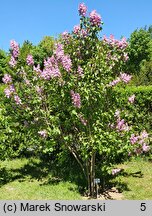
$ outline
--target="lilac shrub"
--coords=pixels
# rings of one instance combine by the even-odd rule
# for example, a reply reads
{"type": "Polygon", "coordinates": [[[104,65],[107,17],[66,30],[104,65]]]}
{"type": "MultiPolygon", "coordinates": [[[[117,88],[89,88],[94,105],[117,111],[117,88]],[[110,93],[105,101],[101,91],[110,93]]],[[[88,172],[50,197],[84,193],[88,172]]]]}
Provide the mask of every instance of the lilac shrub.
{"type": "MultiPolygon", "coordinates": [[[[68,149],[80,166],[85,177],[88,187],[88,193],[93,197],[94,191],[94,179],[99,171],[102,179],[104,181],[105,170],[114,176],[119,170],[113,169],[116,163],[126,159],[132,155],[142,153],[147,153],[150,149],[148,142],[148,135],[146,131],[142,131],[138,132],[134,130],[134,127],[127,122],[126,114],[124,109],[120,110],[117,109],[117,103],[122,99],[118,97],[116,89],[120,87],[125,88],[130,81],[132,76],[121,70],[128,59],[126,49],[128,45],[126,39],[116,40],[112,35],[108,39],[105,35],[103,39],[99,38],[98,34],[102,29],[103,22],[101,17],[94,9],[87,18],[87,8],[84,3],[79,5],[78,11],[80,16],[80,24],[75,26],[72,33],[64,32],[61,36],[60,40],[56,41],[52,56],[43,60],[43,67],[35,63],[33,56],[29,54],[26,59],[27,67],[17,68],[16,64],[19,54],[19,45],[15,42],[11,42],[11,62],[12,70],[18,71],[16,80],[8,74],[4,75],[3,81],[7,86],[4,92],[7,98],[16,111],[12,114],[19,116],[19,122],[26,122],[24,125],[27,131],[39,141],[39,149],[44,150],[52,151],[58,143],[63,150],[68,149]]],[[[136,95],[132,95],[125,100],[129,105],[134,106],[136,95]]]]}

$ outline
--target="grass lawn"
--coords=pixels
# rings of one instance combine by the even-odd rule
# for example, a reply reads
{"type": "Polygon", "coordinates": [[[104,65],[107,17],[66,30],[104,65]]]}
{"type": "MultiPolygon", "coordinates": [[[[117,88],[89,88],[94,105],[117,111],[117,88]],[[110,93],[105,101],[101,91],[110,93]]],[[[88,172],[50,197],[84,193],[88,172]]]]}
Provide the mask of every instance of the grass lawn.
{"type": "MultiPolygon", "coordinates": [[[[51,200],[79,200],[83,198],[79,192],[77,184],[69,181],[57,178],[52,175],[50,171],[50,167],[46,166],[38,159],[24,159],[16,159],[9,161],[5,161],[1,162],[0,167],[0,200],[21,200],[25,199],[34,200],[42,200],[46,199],[51,200]]],[[[110,182],[122,191],[124,199],[133,200],[148,200],[152,199],[152,162],[144,160],[140,158],[127,163],[118,165],[119,168],[123,168],[124,170],[121,175],[118,176],[110,182]]]]}
{"type": "Polygon", "coordinates": [[[152,161],[149,161],[145,159],[137,158],[136,159],[126,163],[122,164],[121,164],[117,167],[125,169],[124,170],[124,172],[114,180],[114,182],[117,181],[117,188],[121,188],[119,189],[123,191],[122,192],[125,200],[152,200],[152,161]]]}
{"type": "Polygon", "coordinates": [[[11,200],[24,200],[22,199],[29,200],[65,200],[69,199],[74,200],[82,199],[80,194],[79,194],[77,185],[73,183],[65,181],[60,181],[60,179],[53,177],[49,171],[48,167],[42,166],[42,165],[39,159],[27,159],[16,159],[14,160],[1,162],[0,175],[0,199],[11,200]]]}

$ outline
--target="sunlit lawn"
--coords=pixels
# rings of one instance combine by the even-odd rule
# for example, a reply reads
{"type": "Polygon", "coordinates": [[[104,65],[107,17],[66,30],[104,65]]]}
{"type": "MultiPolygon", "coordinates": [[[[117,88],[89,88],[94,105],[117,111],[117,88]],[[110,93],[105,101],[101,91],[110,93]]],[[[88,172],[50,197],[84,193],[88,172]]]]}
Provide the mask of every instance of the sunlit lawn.
{"type": "Polygon", "coordinates": [[[124,199],[133,200],[152,200],[152,162],[149,161],[144,159],[138,158],[132,161],[118,166],[119,168],[123,168],[125,170],[121,173],[123,174],[119,176],[113,181],[117,181],[117,187],[121,189],[122,187],[123,196],[124,194],[124,199]],[[123,184],[124,186],[124,191],[123,188],[123,184]]]}

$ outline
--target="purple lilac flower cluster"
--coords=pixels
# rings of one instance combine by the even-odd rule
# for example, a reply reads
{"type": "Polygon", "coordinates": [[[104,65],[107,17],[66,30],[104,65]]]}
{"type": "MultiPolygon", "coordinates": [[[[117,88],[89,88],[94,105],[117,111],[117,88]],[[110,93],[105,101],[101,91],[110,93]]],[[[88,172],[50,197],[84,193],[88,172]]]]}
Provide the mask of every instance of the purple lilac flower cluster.
{"type": "Polygon", "coordinates": [[[6,84],[13,82],[12,81],[12,77],[8,74],[4,74],[4,78],[3,76],[2,81],[6,84]]]}
{"type": "Polygon", "coordinates": [[[18,95],[14,95],[14,100],[17,105],[21,105],[22,103],[22,102],[19,96],[18,95]]]}
{"type": "Polygon", "coordinates": [[[117,119],[116,124],[116,128],[118,132],[126,131],[130,131],[128,130],[130,129],[128,125],[125,121],[126,120],[120,118],[120,117],[118,118],[117,119]]]}
{"type": "Polygon", "coordinates": [[[87,8],[84,3],[80,3],[82,4],[79,4],[78,11],[80,16],[85,16],[87,11],[87,8]]]}
{"type": "Polygon", "coordinates": [[[69,44],[69,39],[70,41],[71,35],[66,31],[64,31],[61,36],[62,36],[63,41],[67,44],[69,44]]]}
{"type": "Polygon", "coordinates": [[[112,87],[116,85],[117,84],[122,81],[123,82],[126,84],[131,80],[132,76],[128,74],[124,73],[120,73],[120,76],[118,77],[114,80],[110,82],[107,86],[110,87],[108,86],[112,87]]]}
{"type": "Polygon", "coordinates": [[[55,65],[53,61],[52,63],[52,58],[46,58],[48,59],[44,61],[44,66],[45,66],[43,70],[40,74],[40,77],[44,79],[49,80],[51,78],[58,77],[62,76],[61,75],[60,71],[56,62],[55,65]]]}
{"type": "Polygon", "coordinates": [[[101,24],[101,16],[95,11],[97,10],[93,10],[90,14],[90,22],[92,26],[98,26],[98,28],[101,24]]]}
{"type": "Polygon", "coordinates": [[[59,43],[57,43],[56,46],[54,53],[52,56],[53,57],[48,57],[48,58],[44,60],[44,68],[42,71],[39,64],[37,66],[33,66],[33,70],[35,71],[38,76],[39,77],[46,80],[50,80],[50,78],[59,77],[61,77],[61,73],[59,68],[59,64],[61,64],[66,71],[69,72],[71,71],[72,63],[72,62],[69,55],[65,55],[63,47],[63,45],[59,43]]]}
{"type": "Polygon", "coordinates": [[[17,42],[13,40],[11,40],[10,43],[10,47],[12,50],[12,55],[15,59],[16,58],[19,56],[19,46],[17,42]]]}
{"type": "Polygon", "coordinates": [[[26,61],[29,66],[34,65],[34,61],[33,56],[29,54],[26,59],[26,61]]]}
{"type": "Polygon", "coordinates": [[[130,138],[130,141],[132,145],[138,144],[139,146],[136,148],[135,148],[134,152],[137,154],[141,154],[143,152],[148,152],[150,150],[150,146],[148,145],[147,145],[146,141],[148,138],[149,135],[145,130],[141,132],[140,135],[138,135],[132,134],[130,138]]]}
{"type": "Polygon", "coordinates": [[[120,168],[117,168],[112,170],[112,174],[113,176],[119,173],[121,170],[120,168]]]}
{"type": "Polygon", "coordinates": [[[13,56],[11,56],[11,58],[9,62],[9,65],[13,68],[16,66],[17,62],[13,56]]]}
{"type": "Polygon", "coordinates": [[[80,114],[79,113],[79,118],[82,124],[85,126],[87,125],[87,120],[80,114]]]}
{"type": "Polygon", "coordinates": [[[106,44],[110,45],[112,47],[116,47],[123,50],[127,48],[128,44],[128,42],[127,42],[125,37],[124,37],[120,40],[115,39],[113,35],[110,35],[110,37],[108,39],[104,34],[103,38],[103,42],[106,44]]]}
{"type": "Polygon", "coordinates": [[[116,111],[114,115],[116,118],[116,123],[114,126],[114,124],[109,126],[112,128],[116,128],[117,132],[120,132],[129,131],[130,129],[128,125],[125,121],[124,119],[121,119],[120,114],[120,110],[116,110],[116,111]]]}
{"type": "Polygon", "coordinates": [[[56,45],[56,49],[54,53],[57,59],[58,63],[61,63],[64,69],[68,72],[70,72],[72,66],[72,62],[69,55],[65,55],[64,52],[63,45],[59,43],[57,44],[56,45]]]}
{"type": "Polygon", "coordinates": [[[10,98],[11,96],[15,91],[14,85],[9,85],[8,87],[4,89],[4,93],[7,98],[10,98]]]}
{"type": "Polygon", "coordinates": [[[127,84],[131,79],[133,77],[131,75],[124,73],[120,73],[120,78],[123,82],[127,84]]]}
{"type": "Polygon", "coordinates": [[[14,100],[17,105],[21,105],[22,103],[20,98],[17,94],[15,90],[15,88],[13,84],[12,83],[12,77],[8,74],[4,74],[4,78],[3,76],[2,80],[5,84],[9,84],[8,85],[4,90],[4,93],[7,98],[11,98],[12,94],[14,96],[14,100]]]}
{"type": "Polygon", "coordinates": [[[42,131],[38,131],[38,133],[42,138],[46,138],[48,135],[47,131],[45,130],[40,130],[42,131]]]}
{"type": "Polygon", "coordinates": [[[82,107],[81,106],[81,101],[80,94],[79,93],[75,93],[72,89],[70,92],[72,100],[73,105],[78,108],[82,107]]]}
{"type": "Polygon", "coordinates": [[[11,67],[15,67],[17,63],[16,59],[18,58],[19,54],[19,46],[17,42],[13,40],[11,40],[10,45],[11,51],[12,49],[12,54],[11,58],[9,62],[9,64],[11,67]]]}
{"type": "Polygon", "coordinates": [[[88,30],[86,29],[82,29],[81,30],[80,25],[75,25],[73,31],[73,33],[77,35],[78,37],[82,37],[83,38],[87,37],[88,33],[88,30]]]}
{"type": "Polygon", "coordinates": [[[78,66],[77,73],[79,76],[80,77],[82,77],[84,74],[83,70],[81,66],[78,66]]]}
{"type": "Polygon", "coordinates": [[[74,34],[79,35],[80,31],[81,30],[80,25],[75,25],[73,31],[74,34]]]}
{"type": "Polygon", "coordinates": [[[134,103],[135,99],[135,95],[134,94],[128,98],[128,102],[132,104],[134,103]]]}

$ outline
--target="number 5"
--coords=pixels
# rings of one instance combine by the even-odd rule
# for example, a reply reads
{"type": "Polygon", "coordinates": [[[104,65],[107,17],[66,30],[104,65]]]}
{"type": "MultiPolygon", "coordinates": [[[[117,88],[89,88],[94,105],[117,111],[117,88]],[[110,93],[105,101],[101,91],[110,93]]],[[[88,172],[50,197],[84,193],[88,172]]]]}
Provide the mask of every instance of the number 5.
{"type": "Polygon", "coordinates": [[[146,209],[146,203],[141,203],[140,211],[141,209],[141,211],[145,211],[146,209]]]}

